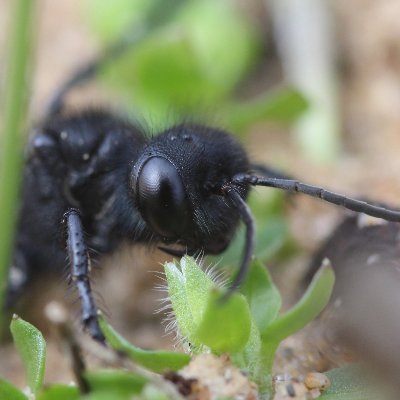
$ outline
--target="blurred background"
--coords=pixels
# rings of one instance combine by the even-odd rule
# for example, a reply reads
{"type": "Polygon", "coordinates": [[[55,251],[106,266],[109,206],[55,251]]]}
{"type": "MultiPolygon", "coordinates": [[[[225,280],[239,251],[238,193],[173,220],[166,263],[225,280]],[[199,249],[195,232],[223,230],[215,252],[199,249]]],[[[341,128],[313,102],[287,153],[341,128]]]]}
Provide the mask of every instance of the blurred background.
{"type": "MultiPolygon", "coordinates": [[[[320,1],[316,0],[193,0],[189,1],[121,0],[102,2],[91,0],[39,0],[36,8],[33,59],[29,69],[29,126],[38,124],[44,116],[50,100],[62,83],[75,71],[119,43],[127,48],[101,68],[95,78],[70,93],[67,100],[68,109],[103,106],[131,116],[152,133],[185,117],[228,129],[243,142],[253,160],[270,166],[303,180],[352,195],[397,204],[400,192],[400,159],[397,155],[400,143],[400,2],[393,0],[320,1]]],[[[257,255],[266,261],[289,304],[299,292],[298,282],[306,268],[311,255],[344,214],[340,209],[300,196],[287,199],[281,193],[259,188],[249,200],[257,222],[257,255]]],[[[145,347],[164,348],[172,346],[172,337],[164,337],[159,314],[155,315],[158,294],[153,290],[158,278],[151,271],[160,271],[165,255],[134,248],[106,259],[96,273],[96,290],[103,299],[99,305],[106,310],[113,325],[137,344],[145,347]]],[[[54,297],[69,302],[61,278],[48,282],[43,276],[17,307],[19,313],[48,333],[48,328],[43,316],[43,306],[54,297]]],[[[2,0],[0,4],[0,94],[7,79],[5,70],[12,1],[2,0]]],[[[22,368],[11,345],[4,344],[0,351],[0,372],[17,384],[24,382],[18,373],[22,368]]],[[[47,380],[69,381],[66,366],[59,362],[59,350],[50,338],[47,380]]],[[[242,241],[239,233],[234,246],[222,257],[221,267],[234,267],[242,241]]],[[[295,340],[291,345],[296,353],[301,351],[295,340]]],[[[304,355],[301,362],[318,362],[304,355]]]]}

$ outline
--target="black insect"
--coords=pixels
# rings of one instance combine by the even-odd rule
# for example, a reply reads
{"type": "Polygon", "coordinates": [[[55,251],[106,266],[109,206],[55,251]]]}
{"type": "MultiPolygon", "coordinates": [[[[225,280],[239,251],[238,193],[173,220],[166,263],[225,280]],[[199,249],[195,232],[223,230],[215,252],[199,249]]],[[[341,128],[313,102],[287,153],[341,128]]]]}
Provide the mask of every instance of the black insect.
{"type": "Polygon", "coordinates": [[[184,123],[172,127],[152,138],[147,137],[141,129],[126,120],[106,111],[84,111],[73,114],[64,113],[62,105],[65,95],[72,85],[80,82],[79,73],[61,89],[52,104],[50,114],[37,129],[28,146],[20,218],[12,267],[10,271],[9,298],[13,298],[39,269],[63,269],[67,253],[70,266],[70,276],[80,295],[83,323],[93,338],[104,342],[104,337],[98,324],[97,309],[92,296],[89,277],[90,267],[89,247],[99,254],[111,253],[123,242],[157,245],[169,254],[180,256],[201,251],[207,254],[219,254],[228,246],[241,219],[246,227],[246,236],[242,260],[237,274],[231,284],[229,291],[235,290],[244,279],[253,250],[254,238],[254,222],[246,201],[251,186],[266,186],[307,194],[358,212],[393,221],[400,221],[400,212],[390,210],[289,179],[273,170],[252,164],[241,146],[232,135],[222,130],[192,123],[184,123]],[[62,236],[62,220],[66,237],[62,236]]]}

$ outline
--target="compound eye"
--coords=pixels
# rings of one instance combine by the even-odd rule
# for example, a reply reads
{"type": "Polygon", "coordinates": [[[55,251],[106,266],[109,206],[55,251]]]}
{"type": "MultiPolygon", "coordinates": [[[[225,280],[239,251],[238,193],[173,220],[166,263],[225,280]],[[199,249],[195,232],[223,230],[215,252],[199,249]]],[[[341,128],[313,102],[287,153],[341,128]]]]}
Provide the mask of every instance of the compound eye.
{"type": "Polygon", "coordinates": [[[157,233],[167,238],[172,239],[180,238],[185,232],[187,225],[190,220],[190,206],[184,188],[183,183],[174,165],[166,159],[161,157],[154,157],[146,161],[139,173],[137,184],[137,199],[140,210],[144,218],[157,233]]]}

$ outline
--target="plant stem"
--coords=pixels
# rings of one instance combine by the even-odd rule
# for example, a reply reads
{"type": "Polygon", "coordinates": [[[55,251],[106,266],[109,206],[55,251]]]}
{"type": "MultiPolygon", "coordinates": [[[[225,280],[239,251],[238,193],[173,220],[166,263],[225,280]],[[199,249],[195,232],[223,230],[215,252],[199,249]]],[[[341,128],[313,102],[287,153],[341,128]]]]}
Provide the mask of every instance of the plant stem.
{"type": "Polygon", "coordinates": [[[260,352],[260,359],[258,369],[254,374],[255,378],[254,379],[258,385],[260,397],[264,400],[269,400],[273,398],[274,393],[274,389],[272,379],[273,378],[272,371],[275,354],[279,344],[279,342],[262,342],[260,352]]]}
{"type": "MultiPolygon", "coordinates": [[[[25,126],[27,98],[27,73],[29,64],[32,35],[34,8],[35,0],[15,0],[11,3],[12,11],[10,20],[8,60],[4,104],[4,112],[0,152],[0,310],[3,309],[8,275],[8,268],[10,261],[15,230],[15,224],[21,173],[22,161],[23,133],[25,126]]],[[[0,329],[3,325],[0,319],[0,329]]],[[[0,315],[4,314],[0,311],[0,315]]]]}

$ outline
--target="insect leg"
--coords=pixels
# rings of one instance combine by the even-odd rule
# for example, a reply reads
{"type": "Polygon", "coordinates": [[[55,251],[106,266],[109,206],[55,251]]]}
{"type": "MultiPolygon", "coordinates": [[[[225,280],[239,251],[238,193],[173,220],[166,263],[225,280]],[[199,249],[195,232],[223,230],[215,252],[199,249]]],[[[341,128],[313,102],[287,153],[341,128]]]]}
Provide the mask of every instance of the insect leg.
{"type": "Polygon", "coordinates": [[[71,271],[71,278],[73,283],[77,287],[81,301],[82,322],[92,338],[102,343],[105,343],[105,338],[100,328],[97,313],[97,308],[93,299],[89,277],[90,269],[90,262],[87,247],[84,238],[83,229],[79,212],[75,209],[69,209],[64,215],[64,220],[67,230],[67,246],[71,271]]]}
{"type": "Polygon", "coordinates": [[[330,203],[341,206],[353,211],[366,214],[377,218],[381,218],[389,221],[400,222],[400,211],[392,210],[360,200],[350,198],[344,195],[323,189],[323,188],[303,183],[296,180],[263,177],[259,177],[245,174],[238,174],[233,178],[232,182],[238,184],[248,183],[254,186],[264,186],[277,188],[291,192],[296,192],[319,198],[330,203]]]}

